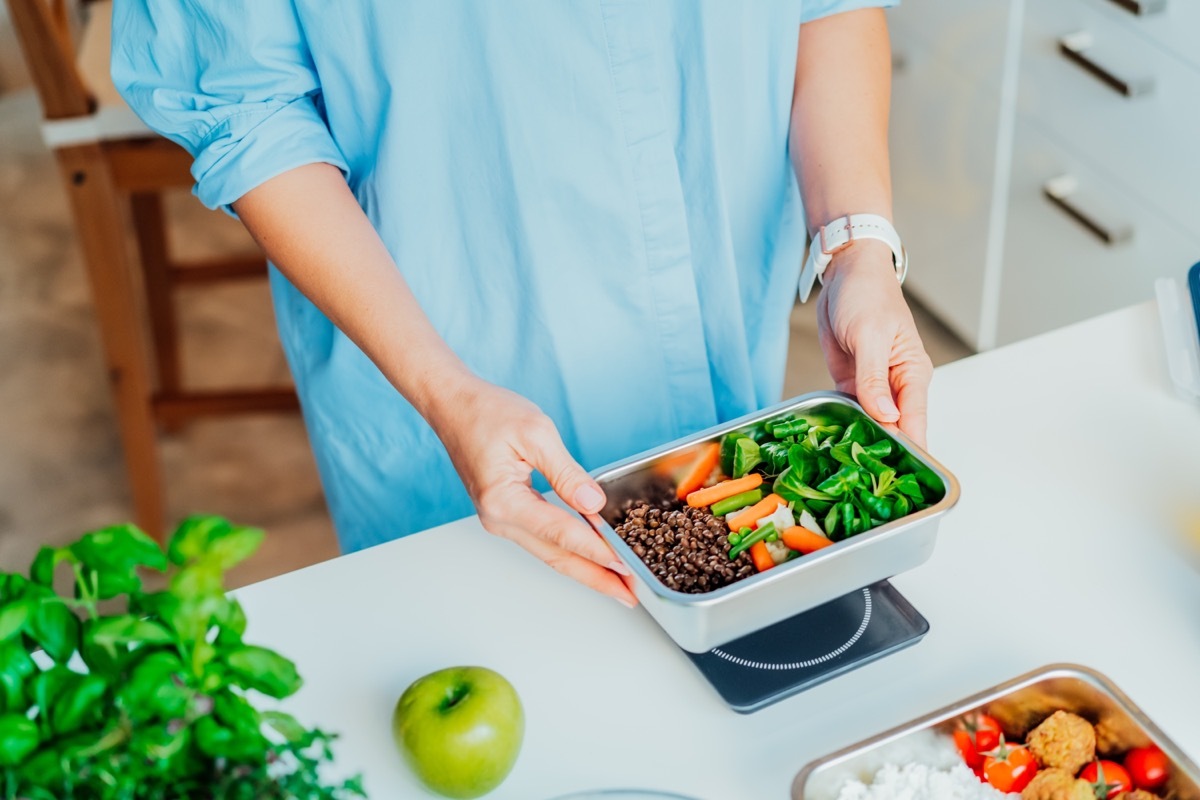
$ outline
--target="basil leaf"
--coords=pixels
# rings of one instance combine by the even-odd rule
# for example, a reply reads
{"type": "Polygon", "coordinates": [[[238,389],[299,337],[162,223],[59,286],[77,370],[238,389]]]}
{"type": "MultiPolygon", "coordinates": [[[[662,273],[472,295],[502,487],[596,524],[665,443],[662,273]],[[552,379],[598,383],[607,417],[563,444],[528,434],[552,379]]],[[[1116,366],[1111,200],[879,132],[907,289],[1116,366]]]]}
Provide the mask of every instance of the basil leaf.
{"type": "Polygon", "coordinates": [[[287,741],[292,742],[298,742],[304,737],[307,731],[292,715],[274,710],[269,710],[260,713],[262,721],[268,725],[287,741]]]}
{"type": "Polygon", "coordinates": [[[69,548],[71,553],[87,566],[99,572],[129,573],[137,567],[142,566],[165,571],[167,564],[166,556],[155,541],[133,525],[126,524],[106,528],[86,534],[69,548]]]}
{"type": "Polygon", "coordinates": [[[46,546],[39,550],[30,567],[30,576],[33,582],[48,587],[52,587],[54,572],[59,563],[66,560],[74,560],[74,555],[67,548],[57,548],[46,546]]]}
{"type": "Polygon", "coordinates": [[[258,550],[266,534],[261,529],[246,527],[234,527],[212,541],[203,559],[213,561],[221,570],[226,570],[243,561],[258,550]]]}
{"type": "Polygon", "coordinates": [[[69,607],[57,597],[40,599],[29,619],[27,629],[30,636],[41,645],[47,654],[57,662],[61,663],[67,661],[77,649],[80,639],[80,621],[69,607]]]}
{"type": "Polygon", "coordinates": [[[133,722],[139,723],[157,719],[170,719],[182,717],[186,714],[195,692],[185,683],[185,668],[179,656],[172,652],[161,650],[150,653],[140,660],[116,693],[116,701],[133,722]]]}
{"type": "Polygon", "coordinates": [[[90,716],[95,716],[99,702],[108,690],[108,684],[101,676],[91,674],[81,676],[64,690],[52,707],[51,720],[53,729],[59,733],[69,733],[79,729],[90,716]]]}
{"type": "Polygon", "coordinates": [[[193,516],[184,520],[175,531],[168,544],[167,553],[169,560],[177,566],[200,558],[204,554],[211,542],[232,528],[231,524],[223,518],[212,516],[193,516]]]}
{"type": "Polygon", "coordinates": [[[19,600],[6,604],[0,611],[0,642],[7,641],[21,632],[31,615],[31,603],[27,600],[19,600]]]}
{"type": "Polygon", "coordinates": [[[159,623],[127,615],[121,615],[96,619],[83,636],[93,644],[111,652],[119,646],[126,646],[130,644],[139,644],[143,645],[171,643],[173,639],[169,631],[159,623]]]}
{"type": "Polygon", "coordinates": [[[272,697],[281,698],[291,695],[301,687],[302,681],[297,672],[293,662],[266,648],[255,646],[243,646],[226,654],[223,659],[233,676],[239,679],[248,688],[254,689],[272,697]]]}
{"type": "Polygon", "coordinates": [[[36,724],[22,715],[11,713],[0,716],[0,766],[13,767],[19,764],[36,749],[40,741],[36,724]]]}

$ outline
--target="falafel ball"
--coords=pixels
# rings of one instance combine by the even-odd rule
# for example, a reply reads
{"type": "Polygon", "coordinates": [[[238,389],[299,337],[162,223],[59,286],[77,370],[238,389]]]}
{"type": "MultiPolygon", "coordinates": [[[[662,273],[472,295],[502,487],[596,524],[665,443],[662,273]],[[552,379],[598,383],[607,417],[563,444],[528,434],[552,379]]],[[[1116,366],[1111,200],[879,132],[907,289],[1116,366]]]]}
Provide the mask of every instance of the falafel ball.
{"type": "Polygon", "coordinates": [[[1071,713],[1059,710],[1050,715],[1029,733],[1026,745],[1042,767],[1062,769],[1074,776],[1086,764],[1095,759],[1096,737],[1093,725],[1081,717],[1071,713]]]}
{"type": "Polygon", "coordinates": [[[1090,783],[1076,777],[1071,773],[1061,769],[1050,768],[1039,771],[1032,780],[1021,792],[1021,800],[1094,800],[1095,796],[1090,783]]]}
{"type": "Polygon", "coordinates": [[[1143,789],[1136,789],[1121,795],[1122,800],[1161,800],[1161,798],[1153,793],[1143,789]]]}

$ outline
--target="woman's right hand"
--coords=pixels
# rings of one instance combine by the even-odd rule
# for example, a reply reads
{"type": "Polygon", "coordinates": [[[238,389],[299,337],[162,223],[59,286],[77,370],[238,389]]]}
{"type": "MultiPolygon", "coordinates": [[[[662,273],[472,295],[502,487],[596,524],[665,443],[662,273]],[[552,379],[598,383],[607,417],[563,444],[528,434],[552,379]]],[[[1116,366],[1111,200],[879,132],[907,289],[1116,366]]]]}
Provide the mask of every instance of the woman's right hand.
{"type": "Polygon", "coordinates": [[[606,504],[602,490],[570,455],[550,418],[525,397],[471,376],[456,389],[445,393],[429,415],[431,424],[445,446],[476,507],[483,525],[489,532],[510,539],[558,571],[631,607],[638,601],[619,576],[631,574],[601,537],[580,518],[549,502],[532,488],[531,473],[538,470],[567,505],[584,515],[596,515],[606,504]]]}

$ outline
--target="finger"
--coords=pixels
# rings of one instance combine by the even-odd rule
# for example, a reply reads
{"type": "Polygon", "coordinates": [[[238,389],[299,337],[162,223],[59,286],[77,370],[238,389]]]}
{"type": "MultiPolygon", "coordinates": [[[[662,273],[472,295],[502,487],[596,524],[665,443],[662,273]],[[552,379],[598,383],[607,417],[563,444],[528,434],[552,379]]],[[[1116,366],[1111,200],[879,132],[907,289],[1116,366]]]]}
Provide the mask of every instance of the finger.
{"type": "Polygon", "coordinates": [[[900,412],[893,399],[889,377],[889,367],[888,358],[892,342],[890,336],[881,336],[877,333],[864,331],[858,338],[860,343],[854,350],[856,395],[859,402],[870,416],[882,423],[896,423],[900,417],[900,412]]]}
{"type": "Polygon", "coordinates": [[[561,508],[547,502],[534,491],[530,490],[514,500],[505,516],[505,523],[519,533],[509,538],[515,538],[522,533],[528,534],[588,560],[605,569],[623,575],[629,575],[630,571],[617,557],[598,533],[577,517],[561,508]]]}
{"type": "Polygon", "coordinates": [[[588,587],[617,600],[627,607],[632,608],[638,604],[636,596],[615,573],[596,564],[589,560],[536,536],[525,533],[519,533],[513,538],[516,543],[560,573],[569,577],[588,587]]]}
{"type": "Polygon", "coordinates": [[[832,329],[827,307],[826,293],[822,293],[819,298],[818,315],[818,340],[826,361],[828,370],[837,390],[849,394],[854,394],[854,361],[841,345],[832,329]]]}
{"type": "Polygon", "coordinates": [[[932,367],[926,356],[915,362],[896,369],[897,397],[900,413],[899,425],[902,431],[924,449],[926,445],[928,400],[928,390],[932,375],[932,367]]]}
{"type": "Polygon", "coordinates": [[[553,424],[547,417],[544,422],[535,426],[526,433],[529,461],[550,483],[553,489],[563,501],[582,514],[595,513],[604,507],[606,499],[600,487],[572,457],[566,448],[553,424]]]}

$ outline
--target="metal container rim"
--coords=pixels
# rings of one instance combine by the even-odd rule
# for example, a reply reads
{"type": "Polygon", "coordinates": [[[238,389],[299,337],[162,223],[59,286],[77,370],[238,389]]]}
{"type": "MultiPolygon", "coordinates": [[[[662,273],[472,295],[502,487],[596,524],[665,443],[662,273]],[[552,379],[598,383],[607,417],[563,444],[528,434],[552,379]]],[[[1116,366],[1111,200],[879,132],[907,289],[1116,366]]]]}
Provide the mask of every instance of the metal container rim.
{"type": "MultiPolygon", "coordinates": [[[[883,539],[889,538],[929,519],[943,515],[957,504],[961,491],[957,479],[947,468],[899,430],[886,430],[887,434],[901,444],[909,453],[941,478],[945,486],[944,496],[930,507],[889,522],[863,534],[847,539],[776,569],[755,574],[716,590],[702,593],[685,593],[669,588],[658,579],[607,522],[598,516],[589,521],[655,595],[674,604],[698,607],[713,605],[809,568],[823,560],[840,557],[883,539]]],[[[604,482],[621,476],[633,468],[699,443],[777,415],[826,402],[842,404],[871,419],[854,397],[842,392],[827,390],[807,393],[684,437],[594,470],[590,474],[603,488],[604,482]]]]}

